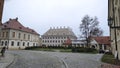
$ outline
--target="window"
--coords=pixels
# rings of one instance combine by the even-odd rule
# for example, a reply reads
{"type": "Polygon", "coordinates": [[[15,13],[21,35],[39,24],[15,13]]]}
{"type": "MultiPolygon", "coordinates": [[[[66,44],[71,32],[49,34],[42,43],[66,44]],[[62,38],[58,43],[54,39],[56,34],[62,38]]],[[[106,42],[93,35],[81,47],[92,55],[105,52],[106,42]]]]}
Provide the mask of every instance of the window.
{"type": "Polygon", "coordinates": [[[29,41],[27,44],[28,48],[29,46],[29,41]]]}
{"type": "Polygon", "coordinates": [[[105,51],[107,48],[105,44],[104,47],[105,51]]]}
{"type": "Polygon", "coordinates": [[[4,44],[4,41],[2,41],[1,46],[5,45],[4,44]]]}
{"type": "Polygon", "coordinates": [[[118,1],[119,0],[115,0],[115,5],[117,5],[118,1]]]}
{"type": "Polygon", "coordinates": [[[17,42],[17,46],[20,46],[20,42],[17,42]]]}
{"type": "Polygon", "coordinates": [[[25,46],[25,42],[23,42],[23,46],[25,46]]]}
{"type": "Polygon", "coordinates": [[[30,35],[28,35],[28,40],[30,40],[30,35]]]}
{"type": "Polygon", "coordinates": [[[13,32],[12,35],[13,39],[15,36],[15,32],[13,32]]]}
{"type": "Polygon", "coordinates": [[[8,32],[6,32],[6,37],[8,37],[8,32]]]}
{"type": "Polygon", "coordinates": [[[26,34],[24,34],[24,39],[26,39],[26,34]]]}
{"type": "Polygon", "coordinates": [[[11,44],[11,46],[14,46],[14,41],[12,41],[11,44]]]}
{"type": "Polygon", "coordinates": [[[4,31],[2,34],[3,38],[5,34],[5,33],[4,31]]]}
{"type": "Polygon", "coordinates": [[[7,46],[7,41],[5,41],[5,46],[7,46]]]}
{"type": "Polygon", "coordinates": [[[21,33],[19,33],[18,36],[19,40],[21,36],[21,33]]]}

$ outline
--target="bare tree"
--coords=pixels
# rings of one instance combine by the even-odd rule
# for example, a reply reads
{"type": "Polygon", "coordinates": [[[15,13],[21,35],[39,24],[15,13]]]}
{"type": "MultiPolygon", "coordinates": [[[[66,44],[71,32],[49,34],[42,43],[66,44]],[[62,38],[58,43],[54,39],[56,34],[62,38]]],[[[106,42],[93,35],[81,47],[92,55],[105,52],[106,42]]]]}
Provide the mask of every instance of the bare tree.
{"type": "Polygon", "coordinates": [[[98,27],[99,23],[98,19],[96,18],[98,17],[91,18],[93,17],[89,17],[87,14],[82,20],[82,24],[81,22],[80,27],[81,36],[86,42],[86,44],[88,47],[91,39],[91,37],[96,36],[101,36],[103,33],[103,31],[98,27]]]}

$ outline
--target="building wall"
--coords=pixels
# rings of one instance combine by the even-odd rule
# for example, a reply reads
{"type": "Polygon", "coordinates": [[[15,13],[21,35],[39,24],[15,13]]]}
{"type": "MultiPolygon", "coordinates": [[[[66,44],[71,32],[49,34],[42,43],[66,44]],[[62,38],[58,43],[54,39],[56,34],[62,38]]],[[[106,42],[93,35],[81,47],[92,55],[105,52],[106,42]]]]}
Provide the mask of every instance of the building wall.
{"type": "MultiPolygon", "coordinates": [[[[110,17],[113,18],[112,24],[113,22],[112,26],[120,26],[120,0],[108,0],[109,3],[108,8],[108,20],[110,17]]],[[[111,28],[110,30],[111,40],[112,52],[115,56],[116,46],[116,44],[115,39],[117,42],[117,49],[119,61],[120,59],[120,45],[119,47],[120,41],[119,42],[120,38],[120,28],[111,28]],[[115,37],[116,34],[116,39],[115,37]]]]}
{"type": "Polygon", "coordinates": [[[2,23],[2,18],[3,10],[4,0],[0,0],[0,23],[2,23]]]}
{"type": "MultiPolygon", "coordinates": [[[[62,46],[64,42],[68,39],[68,36],[63,36],[65,35],[61,36],[58,35],[57,37],[56,35],[51,36],[47,35],[49,36],[42,36],[42,44],[48,46],[62,46]]],[[[77,39],[72,37],[71,37],[69,36],[70,39],[77,39]]]]}
{"type": "Polygon", "coordinates": [[[56,27],[58,28],[51,28],[46,32],[42,35],[42,45],[49,46],[61,46],[64,44],[62,43],[66,43],[64,42],[69,38],[71,40],[77,39],[77,38],[73,32],[69,27],[67,28],[63,27],[65,28],[59,27],[61,28],[56,27]]]}
{"type": "Polygon", "coordinates": [[[0,36],[1,42],[1,46],[3,46],[1,47],[6,46],[11,49],[22,49],[26,47],[35,46],[39,46],[39,35],[34,34],[30,33],[17,30],[9,29],[3,29],[0,36]]]}

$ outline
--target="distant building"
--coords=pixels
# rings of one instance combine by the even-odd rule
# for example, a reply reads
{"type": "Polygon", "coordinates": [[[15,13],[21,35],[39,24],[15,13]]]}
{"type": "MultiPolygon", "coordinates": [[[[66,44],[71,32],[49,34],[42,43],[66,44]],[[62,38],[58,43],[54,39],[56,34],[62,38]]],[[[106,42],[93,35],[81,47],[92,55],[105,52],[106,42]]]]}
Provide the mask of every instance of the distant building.
{"type": "Polygon", "coordinates": [[[18,18],[14,19],[9,19],[9,21],[8,21],[4,23],[3,22],[1,34],[0,35],[1,47],[5,46],[11,49],[24,49],[26,47],[34,46],[38,46],[39,45],[39,41],[40,37],[39,39],[39,34],[35,31],[34,30],[27,27],[24,27],[18,20],[18,18]]]}
{"type": "Polygon", "coordinates": [[[86,41],[84,40],[72,40],[72,47],[86,47],[86,41]]]}
{"type": "Polygon", "coordinates": [[[59,27],[61,28],[50,28],[46,33],[42,35],[42,45],[49,46],[62,46],[65,41],[69,38],[69,39],[73,40],[77,39],[77,38],[73,32],[69,27],[67,28],[63,27],[65,28],[59,27]]]}
{"type": "Polygon", "coordinates": [[[91,46],[91,48],[94,48],[98,50],[102,49],[102,50],[106,51],[107,50],[111,51],[110,38],[109,36],[101,36],[99,37],[92,37],[91,46]]]}

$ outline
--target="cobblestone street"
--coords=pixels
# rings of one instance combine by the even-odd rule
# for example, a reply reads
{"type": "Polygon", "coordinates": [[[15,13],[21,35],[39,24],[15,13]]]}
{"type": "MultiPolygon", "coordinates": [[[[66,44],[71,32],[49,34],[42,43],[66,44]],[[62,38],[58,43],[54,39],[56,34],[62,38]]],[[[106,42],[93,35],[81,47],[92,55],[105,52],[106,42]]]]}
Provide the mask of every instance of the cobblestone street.
{"type": "Polygon", "coordinates": [[[11,53],[15,54],[15,59],[14,63],[13,63],[9,66],[7,67],[10,68],[100,68],[101,62],[98,60],[101,58],[102,54],[88,54],[72,53],[66,53],[54,52],[50,52],[34,51],[9,51],[9,53],[11,53]]]}
{"type": "Polygon", "coordinates": [[[60,60],[59,61],[57,57],[53,57],[45,54],[36,53],[31,51],[11,51],[9,52],[15,54],[15,58],[14,63],[13,63],[9,66],[7,67],[10,68],[65,68],[62,62],[60,60]]]}
{"type": "Polygon", "coordinates": [[[65,53],[51,52],[42,52],[40,53],[48,54],[54,56],[55,56],[61,59],[65,62],[67,66],[65,67],[70,68],[100,68],[102,63],[100,61],[101,56],[102,58],[102,54],[91,54],[77,53],[65,53]]]}

